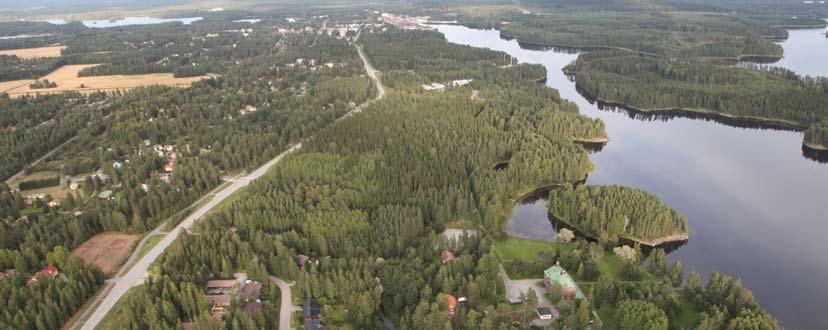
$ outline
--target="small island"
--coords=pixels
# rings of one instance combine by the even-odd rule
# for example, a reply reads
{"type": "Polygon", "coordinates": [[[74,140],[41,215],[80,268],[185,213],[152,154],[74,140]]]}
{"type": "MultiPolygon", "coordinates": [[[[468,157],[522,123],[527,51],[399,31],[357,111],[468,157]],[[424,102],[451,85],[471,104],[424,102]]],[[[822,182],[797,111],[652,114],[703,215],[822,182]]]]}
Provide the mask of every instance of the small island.
{"type": "Polygon", "coordinates": [[[820,151],[828,151],[828,123],[823,123],[821,124],[815,124],[810,126],[805,132],[804,141],[803,143],[805,147],[815,150],[820,151]]]}
{"type": "Polygon", "coordinates": [[[683,241],[688,239],[688,224],[684,215],[664,204],[656,195],[637,189],[614,185],[606,186],[579,186],[572,188],[554,189],[549,192],[549,213],[550,217],[572,227],[583,234],[602,241],[615,242],[624,239],[649,246],[655,246],[670,242],[683,241]]]}

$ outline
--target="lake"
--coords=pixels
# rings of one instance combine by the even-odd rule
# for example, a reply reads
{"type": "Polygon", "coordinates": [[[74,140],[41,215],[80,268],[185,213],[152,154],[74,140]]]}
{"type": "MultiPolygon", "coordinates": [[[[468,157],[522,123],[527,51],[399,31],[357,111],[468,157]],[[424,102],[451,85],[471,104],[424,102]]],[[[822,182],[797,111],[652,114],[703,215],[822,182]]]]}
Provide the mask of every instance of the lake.
{"type": "Polygon", "coordinates": [[[819,76],[828,77],[828,66],[825,62],[828,51],[828,38],[825,37],[826,28],[820,28],[818,29],[803,29],[789,30],[789,38],[779,44],[785,49],[784,57],[779,61],[770,65],[783,67],[804,75],[819,76]]]}
{"type": "MultiPolygon", "coordinates": [[[[522,62],[542,64],[548,69],[547,85],[560,91],[561,96],[578,104],[582,114],[604,120],[610,141],[599,151],[589,156],[596,167],[585,184],[619,184],[643,189],[656,194],[665,202],[686,215],[690,226],[690,241],[667,257],[671,260],[680,260],[687,271],[696,270],[705,278],[714,271],[739,277],[760,303],[789,329],[828,329],[828,318],[823,315],[828,302],[828,286],[825,281],[828,270],[828,257],[823,253],[828,225],[826,202],[828,198],[828,165],[804,157],[801,145],[803,136],[801,132],[728,126],[711,120],[661,115],[637,114],[618,109],[601,109],[578,93],[574,84],[560,70],[577,58],[577,54],[546,50],[524,49],[515,41],[501,39],[497,30],[476,30],[460,26],[441,25],[437,28],[451,42],[507,52],[522,62]]],[[[813,38],[805,42],[785,41],[786,61],[779,64],[805,74],[815,75],[828,71],[824,56],[828,41],[822,35],[792,32],[792,38],[813,38]],[[805,56],[812,59],[811,65],[801,64],[805,56]],[[812,47],[820,36],[825,45],[812,47]]],[[[514,208],[507,230],[518,236],[552,240],[555,231],[546,216],[546,203],[543,199],[531,200],[514,208]]]]}
{"type": "MultiPolygon", "coordinates": [[[[86,26],[92,28],[104,28],[134,25],[144,25],[168,23],[175,22],[179,22],[185,25],[188,25],[196,21],[202,20],[204,17],[194,17],[174,18],[164,19],[166,18],[143,17],[126,17],[116,20],[85,20],[81,22],[86,26]]],[[[62,19],[51,19],[44,21],[53,24],[66,24],[67,22],[62,19]]]]}

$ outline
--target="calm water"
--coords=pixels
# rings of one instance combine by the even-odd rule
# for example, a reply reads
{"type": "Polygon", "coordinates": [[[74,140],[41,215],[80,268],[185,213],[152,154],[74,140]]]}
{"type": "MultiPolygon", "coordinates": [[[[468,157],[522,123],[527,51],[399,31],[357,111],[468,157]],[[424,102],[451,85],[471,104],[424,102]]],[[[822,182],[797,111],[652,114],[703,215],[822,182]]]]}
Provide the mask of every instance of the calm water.
{"type": "MultiPolygon", "coordinates": [[[[577,54],[522,49],[517,42],[503,40],[495,30],[475,30],[458,26],[438,26],[450,42],[506,51],[522,62],[544,64],[548,71],[548,85],[559,90],[563,97],[577,103],[584,115],[600,118],[605,122],[610,141],[602,150],[589,156],[596,166],[586,184],[619,184],[643,189],[657,194],[667,203],[685,214],[690,224],[690,242],[668,256],[682,261],[685,270],[696,270],[705,276],[713,271],[735,275],[753,292],[757,300],[789,329],[828,329],[828,318],[824,314],[828,301],[828,256],[822,253],[828,228],[826,205],[828,201],[828,166],[805,158],[801,149],[802,133],[764,129],[739,128],[701,119],[640,116],[621,111],[602,110],[580,95],[560,69],[577,58],[577,54]]],[[[538,200],[515,207],[508,229],[519,236],[552,239],[555,233],[546,217],[546,201],[538,200]]],[[[788,67],[811,75],[828,70],[824,52],[808,48],[790,49],[792,40],[785,43],[788,67]],[[807,57],[824,60],[800,67],[800,59],[807,57]]]]}
{"type": "MultiPolygon", "coordinates": [[[[118,20],[85,20],[81,22],[86,26],[92,28],[104,28],[133,25],[142,25],[157,24],[175,22],[180,22],[186,25],[188,25],[196,21],[202,20],[204,17],[189,17],[168,19],[148,17],[126,17],[118,20]]],[[[62,19],[51,19],[44,21],[54,24],[66,24],[67,22],[62,19]]]]}
{"type": "Polygon", "coordinates": [[[828,77],[828,64],[825,63],[826,56],[828,56],[828,40],[825,36],[826,28],[813,29],[789,30],[789,38],[780,44],[785,50],[784,58],[771,65],[784,67],[803,75],[819,76],[828,77]]]}

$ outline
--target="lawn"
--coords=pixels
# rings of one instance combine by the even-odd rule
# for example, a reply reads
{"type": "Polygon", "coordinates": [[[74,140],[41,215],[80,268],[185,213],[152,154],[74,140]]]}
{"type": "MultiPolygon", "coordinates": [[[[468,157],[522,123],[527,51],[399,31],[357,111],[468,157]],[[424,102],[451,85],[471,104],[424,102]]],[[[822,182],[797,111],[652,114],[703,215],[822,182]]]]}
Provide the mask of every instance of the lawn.
{"type": "Polygon", "coordinates": [[[136,260],[140,260],[147,253],[159,243],[161,239],[162,239],[167,235],[161,234],[157,234],[149,237],[141,248],[138,255],[136,260]]]}
{"type": "Polygon", "coordinates": [[[496,251],[500,256],[502,260],[513,260],[518,259],[528,261],[538,261],[538,254],[543,251],[550,249],[558,249],[558,252],[572,250],[572,245],[563,243],[551,242],[539,240],[535,240],[512,237],[510,237],[505,240],[495,242],[494,247],[496,251]]]}
{"type": "Polygon", "coordinates": [[[671,328],[676,329],[691,329],[699,320],[701,313],[701,309],[695,304],[690,301],[682,295],[679,295],[678,300],[681,307],[681,311],[675,316],[674,320],[671,320],[671,328]]]}
{"type": "MultiPolygon", "coordinates": [[[[605,253],[603,257],[599,261],[599,270],[601,273],[610,275],[614,280],[619,281],[625,281],[623,277],[623,262],[620,258],[615,255],[611,253],[605,253]]],[[[657,280],[659,279],[642,268],[642,276],[641,281],[649,280],[657,280]]]]}
{"type": "MultiPolygon", "coordinates": [[[[669,323],[670,329],[680,330],[691,329],[696,325],[700,317],[700,308],[685,298],[681,295],[678,296],[679,305],[681,309],[674,318],[669,319],[669,323]]],[[[607,330],[618,329],[617,325],[616,310],[615,306],[604,306],[596,311],[604,323],[602,329],[607,330]]],[[[587,288],[587,285],[581,285],[582,289],[587,288]]]]}

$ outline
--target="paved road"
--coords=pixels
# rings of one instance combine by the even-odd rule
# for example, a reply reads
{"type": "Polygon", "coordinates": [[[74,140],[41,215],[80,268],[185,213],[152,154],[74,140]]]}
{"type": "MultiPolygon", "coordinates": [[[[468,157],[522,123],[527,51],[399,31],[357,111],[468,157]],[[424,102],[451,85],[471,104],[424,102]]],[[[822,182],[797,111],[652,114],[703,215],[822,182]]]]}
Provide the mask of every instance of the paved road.
{"type": "Polygon", "coordinates": [[[264,175],[270,168],[284,159],[290,154],[300,149],[302,144],[298,143],[256,170],[248,176],[236,178],[229,186],[219,192],[207,203],[191,214],[167,235],[129,270],[119,278],[113,279],[114,285],[112,289],[101,302],[83,325],[82,329],[94,329],[120,298],[131,288],[143,284],[148,275],[149,267],[178,237],[184,231],[189,231],[197,221],[228,197],[240,189],[248,185],[251,181],[264,175]]]}
{"type": "Polygon", "coordinates": [[[291,330],[291,316],[293,312],[299,310],[297,306],[292,305],[292,301],[291,286],[295,283],[288,283],[283,280],[273,276],[269,276],[270,280],[276,284],[279,288],[281,293],[281,302],[279,322],[279,330],[291,330]]]}
{"type": "MultiPolygon", "coordinates": [[[[120,277],[113,279],[113,287],[82,326],[82,329],[89,330],[94,329],[122,296],[131,288],[143,284],[148,275],[149,267],[179,236],[183,232],[189,231],[195,223],[216,206],[237,191],[263,175],[272,167],[283,160],[287,156],[302,148],[301,141],[247,176],[235,178],[230,185],[220,191],[207,203],[191,214],[139,260],[125,273],[120,277]]],[[[367,60],[361,47],[355,44],[368,76],[373,80],[378,91],[376,98],[364,103],[337,120],[340,120],[362,111],[368,104],[381,99],[385,96],[385,89],[377,78],[376,71],[367,60]]],[[[291,299],[289,288],[282,291],[282,306],[280,319],[287,319],[288,328],[291,311],[286,312],[285,302],[290,305],[291,299]]]]}

